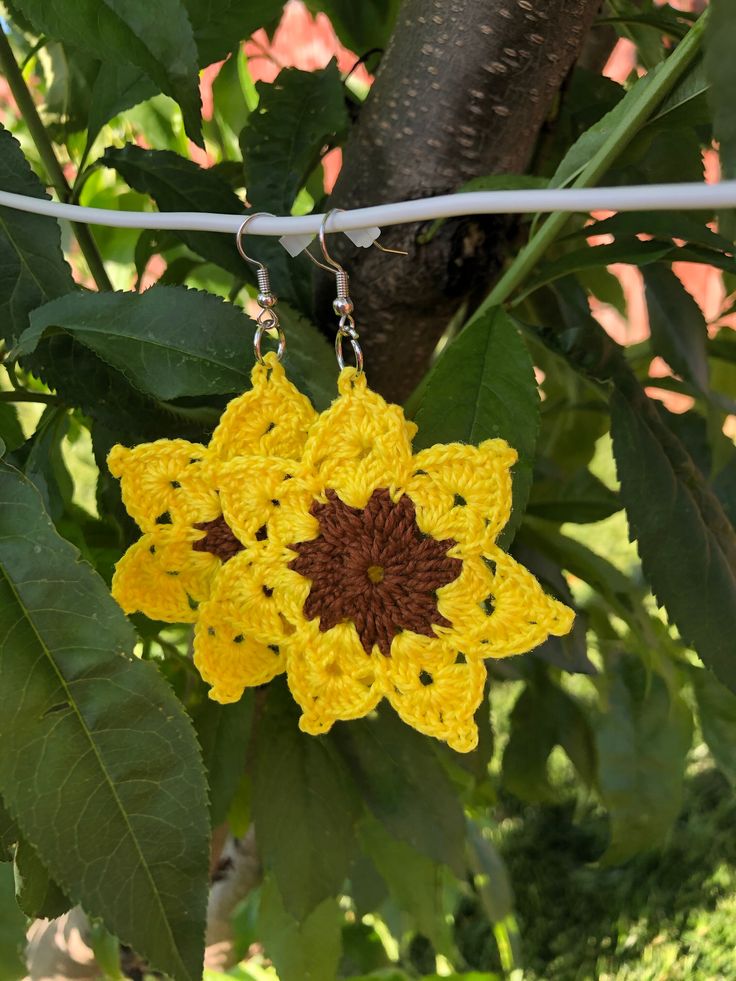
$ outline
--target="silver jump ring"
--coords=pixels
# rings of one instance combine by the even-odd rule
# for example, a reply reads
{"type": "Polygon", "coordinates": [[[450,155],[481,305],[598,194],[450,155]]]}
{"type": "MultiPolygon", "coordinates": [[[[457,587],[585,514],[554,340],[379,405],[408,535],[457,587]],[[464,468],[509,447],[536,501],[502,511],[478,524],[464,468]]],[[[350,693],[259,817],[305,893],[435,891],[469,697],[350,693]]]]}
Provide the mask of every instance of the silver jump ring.
{"type": "Polygon", "coordinates": [[[259,316],[258,325],[254,335],[253,343],[255,356],[259,364],[264,364],[264,358],[261,351],[261,344],[264,333],[270,330],[276,330],[278,339],[278,347],[276,353],[277,360],[280,362],[283,358],[286,347],[286,338],[283,330],[278,320],[275,316],[271,315],[268,320],[261,321],[259,316]]]}
{"type": "MultiPolygon", "coordinates": [[[[349,337],[353,352],[355,361],[356,376],[362,374],[363,370],[363,354],[360,345],[356,339],[349,337]]],[[[335,340],[335,351],[338,365],[341,371],[346,367],[342,349],[343,337],[348,336],[339,331],[335,340]]]]}
{"type": "Polygon", "coordinates": [[[345,364],[342,347],[344,337],[349,339],[353,352],[355,361],[356,376],[362,374],[363,370],[363,353],[358,341],[359,336],[354,323],[352,316],[348,315],[343,315],[340,319],[339,325],[335,340],[335,349],[336,357],[340,370],[345,369],[345,364]]]}
{"type": "Polygon", "coordinates": [[[279,324],[278,318],[275,312],[272,308],[262,308],[255,322],[266,330],[273,328],[277,328],[279,324]]]}

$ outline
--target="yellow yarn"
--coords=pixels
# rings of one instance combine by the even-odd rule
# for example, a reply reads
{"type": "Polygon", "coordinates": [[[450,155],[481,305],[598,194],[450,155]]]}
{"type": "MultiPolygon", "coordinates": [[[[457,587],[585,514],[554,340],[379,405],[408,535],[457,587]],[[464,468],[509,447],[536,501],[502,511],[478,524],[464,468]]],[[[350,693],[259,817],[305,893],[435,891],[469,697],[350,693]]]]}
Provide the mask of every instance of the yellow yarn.
{"type": "MultiPolygon", "coordinates": [[[[511,511],[511,473],[517,453],[499,438],[478,445],[437,445],[412,455],[411,441],[416,429],[399,407],[385,403],[351,367],[343,370],[338,380],[339,396],[321,416],[289,382],[273,354],[253,369],[253,389],[229,403],[208,447],[179,440],[162,440],[130,450],[117,445],[109,455],[109,468],[121,481],[124,504],[145,533],[117,564],[112,593],[126,612],[140,611],[158,620],[195,622],[194,660],[214,699],[224,703],[238,700],[246,687],[259,685],[286,671],[290,691],[302,710],[301,729],[312,734],[327,732],[335,721],[363,717],[385,696],[406,723],[462,752],[474,749],[478,738],[473,716],[482,698],[486,672],[484,659],[522,653],[572,628],[573,611],[544,593],[534,576],[494,544],[511,511]],[[298,543],[309,544],[323,534],[318,509],[338,508],[346,522],[378,522],[370,534],[380,535],[380,522],[393,520],[391,509],[407,495],[412,505],[417,534],[410,540],[419,557],[428,537],[454,563],[431,598],[432,620],[424,624],[420,608],[406,589],[401,601],[427,634],[393,627],[389,657],[375,643],[368,652],[352,616],[321,630],[319,616],[308,616],[304,609],[313,589],[322,588],[329,603],[338,602],[340,589],[316,583],[293,569],[298,543]],[[389,492],[381,516],[368,518],[377,491],[389,492]]],[[[422,575],[421,558],[407,557],[410,574],[422,575]]],[[[384,570],[371,558],[371,583],[381,581],[384,570]]],[[[365,617],[384,615],[366,599],[365,617]]],[[[402,534],[412,535],[403,510],[402,534]]]]}

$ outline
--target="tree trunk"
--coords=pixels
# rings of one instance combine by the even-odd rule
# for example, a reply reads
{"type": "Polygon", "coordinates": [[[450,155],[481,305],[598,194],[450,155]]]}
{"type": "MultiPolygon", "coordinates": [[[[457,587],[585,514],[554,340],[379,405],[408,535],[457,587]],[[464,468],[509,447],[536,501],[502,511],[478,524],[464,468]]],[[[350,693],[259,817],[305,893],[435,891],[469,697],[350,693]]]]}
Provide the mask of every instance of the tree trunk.
{"type": "MultiPolygon", "coordinates": [[[[346,147],[344,163],[330,205],[349,208],[452,192],[474,176],[503,173],[523,173],[532,156],[537,136],[563,81],[577,57],[601,0],[405,0],[370,94],[346,147]]],[[[353,248],[342,235],[331,237],[330,246],[351,273],[351,291],[371,385],[393,400],[402,401],[421,378],[437,342],[463,300],[472,304],[481,298],[504,260],[510,224],[506,218],[483,217],[448,221],[428,243],[418,242],[419,224],[386,228],[381,243],[410,252],[407,258],[353,248]]],[[[320,311],[334,294],[334,284],[324,279],[317,286],[320,311]]]]}

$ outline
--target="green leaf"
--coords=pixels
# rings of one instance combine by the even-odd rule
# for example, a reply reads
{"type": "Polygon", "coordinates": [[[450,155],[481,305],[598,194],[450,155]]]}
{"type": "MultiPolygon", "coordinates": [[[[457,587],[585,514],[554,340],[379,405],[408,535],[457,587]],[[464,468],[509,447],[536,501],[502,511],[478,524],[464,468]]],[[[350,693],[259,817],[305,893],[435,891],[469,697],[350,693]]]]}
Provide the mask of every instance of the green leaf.
{"type": "Polygon", "coordinates": [[[306,6],[313,13],[322,12],[326,13],[343,45],[358,55],[362,55],[375,48],[382,49],[386,47],[395,23],[401,0],[362,0],[358,4],[352,0],[307,0],[306,6]]]}
{"type": "MultiPolygon", "coordinates": [[[[475,714],[474,719],[478,729],[479,739],[477,747],[468,753],[457,754],[443,743],[433,748],[440,754],[450,775],[454,772],[463,772],[471,777],[475,787],[470,791],[478,790],[481,795],[487,787],[488,769],[493,757],[495,741],[491,718],[491,708],[488,698],[489,683],[487,680],[483,698],[475,714]]],[[[452,866],[451,862],[446,863],[452,866]]]]}
{"type": "Polygon", "coordinates": [[[342,945],[343,949],[339,972],[341,977],[348,977],[352,979],[357,972],[371,972],[381,970],[390,967],[391,962],[383,942],[373,925],[369,922],[362,922],[360,917],[356,916],[355,921],[345,923],[342,929],[342,945]]]}
{"type": "Polygon", "coordinates": [[[332,898],[325,899],[299,923],[286,909],[274,877],[268,877],[261,890],[258,927],[267,956],[273,961],[280,981],[335,981],[341,952],[341,928],[344,917],[336,900],[332,898]]]}
{"type": "MultiPolygon", "coordinates": [[[[562,638],[551,636],[534,650],[522,656],[518,663],[523,675],[527,672],[533,677],[538,659],[570,673],[597,674],[597,669],[588,657],[587,632],[587,620],[585,615],[578,612],[572,630],[562,638]]],[[[568,584],[556,559],[529,545],[529,535],[523,525],[513,545],[513,556],[535,576],[544,590],[574,609],[576,605],[568,584]]]]}
{"type": "Polygon", "coordinates": [[[86,147],[88,152],[103,126],[119,113],[136,105],[152,97],[158,90],[152,81],[135,64],[106,60],[101,65],[92,87],[89,112],[87,123],[87,138],[86,147]]]}
{"type": "Polygon", "coordinates": [[[360,719],[335,727],[333,741],[346,762],[368,808],[392,836],[405,842],[437,862],[447,864],[461,877],[464,870],[464,850],[465,826],[463,811],[452,785],[428,741],[400,721],[394,713],[382,708],[375,719],[360,719]]]}
{"type": "Polygon", "coordinates": [[[285,303],[279,303],[278,313],[287,337],[287,348],[283,362],[288,376],[310,399],[315,408],[319,411],[326,409],[337,396],[337,383],[338,369],[335,358],[334,347],[316,325],[310,320],[302,316],[285,303]]]}
{"type": "Polygon", "coordinates": [[[513,893],[507,867],[500,853],[491,839],[490,828],[481,826],[474,821],[468,820],[468,851],[472,870],[474,874],[474,886],[480,896],[484,909],[492,923],[499,923],[513,912],[513,893]]]}
{"type": "Polygon", "coordinates": [[[673,371],[696,384],[701,391],[706,392],[709,384],[706,345],[708,337],[707,325],[700,307],[670,268],[657,264],[641,270],[644,280],[653,350],[665,360],[673,371]]]}
{"type": "Polygon", "coordinates": [[[254,209],[288,215],[299,191],[318,162],[323,148],[347,128],[348,122],[342,85],[336,64],[333,60],[325,69],[309,72],[291,68],[283,69],[272,84],[259,82],[257,86],[260,97],[258,107],[249,117],[240,137],[248,198],[254,209]]]}
{"type": "Polygon", "coordinates": [[[656,30],[658,34],[669,33],[673,38],[680,39],[687,32],[687,23],[680,19],[670,10],[653,11],[642,14],[636,14],[633,8],[618,16],[605,16],[598,19],[597,24],[630,24],[647,26],[656,30]]]}
{"type": "Polygon", "coordinates": [[[567,238],[589,237],[606,234],[627,237],[630,242],[631,236],[643,233],[653,236],[657,239],[681,239],[687,242],[720,252],[732,250],[732,242],[711,230],[704,222],[710,219],[705,214],[700,221],[697,213],[679,212],[622,212],[585,226],[567,238]]]}
{"type": "Polygon", "coordinates": [[[18,981],[26,975],[25,959],[23,953],[26,943],[26,919],[16,903],[13,869],[9,863],[0,863],[0,981],[18,981]]]}
{"type": "Polygon", "coordinates": [[[348,892],[352,899],[358,916],[362,917],[378,909],[389,893],[385,882],[363,849],[356,855],[349,872],[349,887],[348,892]]]}
{"type": "Polygon", "coordinates": [[[109,932],[98,918],[91,919],[87,918],[88,926],[85,939],[93,953],[96,966],[101,972],[105,981],[124,981],[121,966],[121,947],[119,939],[109,932]]]}
{"type": "Polygon", "coordinates": [[[691,675],[697,704],[698,716],[704,740],[708,746],[718,767],[731,782],[736,785],[736,696],[719,682],[709,671],[693,667],[691,675]]]}
{"type": "Polygon", "coordinates": [[[519,299],[522,299],[545,285],[573,273],[592,268],[605,267],[615,263],[624,263],[642,266],[668,258],[675,250],[671,242],[643,241],[636,238],[618,239],[612,244],[586,247],[567,252],[555,259],[542,263],[535,274],[528,279],[519,299]]]}
{"type": "Polygon", "coordinates": [[[665,431],[661,433],[647,413],[637,409],[619,392],[615,390],[611,400],[613,449],[621,488],[620,493],[627,511],[631,538],[636,539],[645,575],[657,598],[666,608],[670,618],[677,626],[685,642],[693,646],[703,660],[727,686],[736,691],[736,660],[732,640],[736,633],[736,537],[716,499],[710,492],[681,445],[665,431]]]}
{"type": "MultiPolygon", "coordinates": [[[[372,971],[368,974],[362,974],[358,976],[351,976],[350,981],[414,981],[415,975],[411,977],[405,971],[395,968],[387,968],[376,971],[372,971]]],[[[421,981],[426,981],[426,977],[422,977],[421,981]]],[[[486,981],[486,979],[480,979],[480,981],[486,981]]],[[[490,981],[496,981],[496,979],[490,979],[490,981]]]]}
{"type": "Polygon", "coordinates": [[[43,414],[30,444],[30,450],[23,465],[23,472],[34,485],[41,495],[44,508],[55,523],[61,519],[66,506],[72,500],[74,485],[65,463],[62,452],[62,443],[68,432],[70,422],[68,412],[64,407],[48,407],[43,414]]]}
{"type": "Polygon", "coordinates": [[[249,738],[253,711],[252,692],[248,692],[239,702],[231,705],[221,705],[209,699],[192,715],[208,777],[210,796],[210,814],[212,826],[216,827],[224,821],[235,795],[244,772],[247,746],[249,738]]]}
{"type": "Polygon", "coordinates": [[[614,601],[628,600],[632,587],[631,580],[610,562],[573,538],[561,534],[546,523],[531,519],[525,522],[519,534],[519,541],[524,542],[528,541],[555,560],[559,566],[590,585],[595,591],[614,601]]]}
{"type": "MultiPolygon", "coordinates": [[[[243,203],[224,180],[211,171],[169,150],[145,150],[132,143],[119,148],[108,147],[99,159],[101,163],[116,170],[132,188],[153,198],[160,211],[210,212],[235,215],[246,212],[243,203]]],[[[214,232],[177,232],[178,237],[195,253],[223,268],[239,279],[252,278],[250,268],[238,254],[233,236],[214,232]]]]}
{"type": "Polygon", "coordinates": [[[437,951],[444,953],[452,953],[453,943],[445,918],[442,893],[448,873],[445,868],[415,850],[405,843],[392,838],[378,822],[368,817],[360,823],[360,837],[366,851],[389,887],[390,893],[400,913],[404,915],[414,929],[432,941],[437,951]]]}
{"type": "MultiPolygon", "coordinates": [[[[73,290],[74,286],[70,270],[61,252],[59,225],[53,219],[0,206],[0,280],[2,287],[0,294],[0,335],[10,346],[28,326],[28,316],[33,309],[49,300],[73,290]]],[[[0,125],[0,188],[5,191],[48,200],[48,195],[26,161],[16,139],[0,125]]]]}
{"type": "MultiPolygon", "coordinates": [[[[733,92],[736,85],[736,65],[732,54],[736,45],[736,21],[733,0],[712,0],[708,28],[706,36],[705,69],[710,86],[708,95],[713,115],[713,134],[719,145],[722,179],[736,179],[736,108],[733,101],[733,92]]],[[[727,230],[722,228],[722,232],[733,239],[736,226],[731,211],[727,230]]]]}
{"type": "MultiPolygon", "coordinates": [[[[83,363],[72,353],[45,353],[42,365],[52,373],[41,372],[45,381],[95,417],[102,411],[116,431],[123,425],[114,413],[129,409],[130,387],[147,396],[165,401],[183,396],[238,394],[248,387],[254,358],[251,340],[255,324],[239,308],[211,294],[180,287],[154,286],[142,293],[78,293],[33,311],[32,326],[25,332],[16,349],[17,356],[28,358],[45,335],[54,343],[66,338],[57,336],[59,328],[105,363],[99,368],[90,367],[82,378],[83,363]],[[101,393],[95,398],[82,402],[89,387],[100,383],[101,393]],[[103,373],[107,372],[114,390],[108,395],[103,373]],[[122,402],[106,413],[111,398],[122,402]]],[[[332,348],[316,326],[284,305],[278,309],[287,335],[287,353],[283,362],[290,378],[322,410],[335,398],[337,370],[332,348]]],[[[187,409],[175,409],[185,420],[187,409]]]]}
{"type": "Polygon", "coordinates": [[[515,325],[501,308],[493,308],[469,325],[443,353],[412,397],[409,410],[419,428],[414,444],[419,449],[438,443],[457,441],[476,444],[490,438],[501,437],[517,450],[519,458],[514,468],[512,517],[500,540],[502,544],[508,544],[524,513],[532,480],[532,472],[539,421],[539,398],[531,359],[515,325]]]}
{"type": "Polygon", "coordinates": [[[648,88],[661,69],[659,66],[637,81],[623,96],[616,106],[582,134],[570,148],[560,163],[550,181],[550,187],[558,187],[568,184],[575,178],[594,155],[599,151],[611,134],[622,122],[633,114],[646,96],[648,88]]]}
{"type": "Polygon", "coordinates": [[[76,550],[56,534],[33,486],[11,468],[0,464],[0,744],[0,791],[10,813],[62,889],[175,981],[193,981],[201,976],[204,922],[208,880],[208,822],[204,776],[193,730],[175,697],[153,665],[127,656],[135,640],[131,629],[100,578],[78,559],[76,550]]]}
{"type": "Polygon", "coordinates": [[[714,420],[715,425],[709,425],[709,420],[694,409],[684,413],[674,413],[660,407],[659,414],[669,428],[683,444],[695,464],[718,498],[731,523],[736,526],[736,494],[734,490],[736,478],[736,445],[721,431],[722,423],[720,419],[714,420]]]}
{"type": "Polygon", "coordinates": [[[71,908],[73,904],[49,875],[34,848],[22,839],[18,843],[15,853],[14,866],[16,897],[18,905],[29,918],[54,919],[60,916],[71,908]]]}
{"type": "Polygon", "coordinates": [[[5,808],[2,801],[0,799],[0,862],[12,861],[12,851],[13,847],[19,838],[19,833],[15,823],[5,808]]]}
{"type": "Polygon", "coordinates": [[[643,128],[643,132],[652,129],[686,126],[693,127],[711,127],[711,113],[709,108],[707,95],[709,86],[703,59],[696,60],[670,93],[655,114],[643,128]]]}
{"type": "Polygon", "coordinates": [[[253,815],[259,850],[266,867],[273,872],[287,911],[301,922],[326,899],[337,895],[347,874],[354,848],[354,826],[357,810],[355,794],[347,768],[327,740],[304,734],[298,728],[299,711],[284,685],[271,684],[264,714],[259,724],[253,790],[253,815]]]}
{"type": "Polygon", "coordinates": [[[557,745],[561,746],[585,783],[590,786],[594,782],[596,766],[592,732],[586,716],[577,702],[554,683],[540,679],[528,684],[515,703],[510,720],[510,733],[503,758],[503,785],[521,800],[536,803],[554,799],[555,794],[547,776],[547,762],[552,749],[557,745]]]}
{"type": "MultiPolygon", "coordinates": [[[[24,367],[30,370],[50,388],[56,391],[67,405],[78,407],[90,418],[103,425],[111,438],[108,450],[116,442],[125,441],[127,445],[163,438],[181,437],[199,441],[206,439],[218,421],[218,409],[204,405],[181,405],[165,402],[142,393],[128,382],[124,374],[111,366],[74,338],[71,333],[49,331],[49,336],[43,340],[35,353],[24,358],[24,367]]],[[[104,455],[97,462],[104,467],[104,455]]]]}
{"type": "Polygon", "coordinates": [[[577,277],[583,288],[602,302],[611,306],[623,317],[627,317],[627,304],[621,281],[605,267],[593,267],[586,270],[579,271],[577,277]]]}
{"type": "MultiPolygon", "coordinates": [[[[237,146],[237,139],[249,117],[252,103],[243,83],[250,84],[255,95],[255,85],[249,77],[248,60],[242,47],[233,53],[220,69],[213,83],[212,89],[214,117],[222,129],[229,131],[223,135],[232,147],[232,155],[239,157],[237,146]]],[[[229,179],[237,182],[233,186],[240,187],[244,182],[242,163],[238,160],[221,161],[220,169],[232,175],[229,179]]]]}
{"type": "Polygon", "coordinates": [[[544,702],[532,686],[528,684],[517,699],[510,717],[509,737],[503,755],[502,771],[504,788],[521,800],[531,803],[539,803],[554,799],[554,792],[548,778],[547,761],[556,743],[556,728],[551,714],[546,711],[544,702]]]}
{"type": "Polygon", "coordinates": [[[680,810],[685,761],[692,739],[692,715],[679,695],[670,693],[664,681],[657,675],[647,675],[639,659],[626,655],[609,667],[610,687],[596,731],[598,758],[598,784],[603,801],[610,814],[611,841],[602,861],[607,864],[619,864],[639,852],[662,845],[680,810]]]}
{"type": "Polygon", "coordinates": [[[66,44],[56,41],[50,41],[41,48],[37,55],[46,83],[45,99],[43,117],[45,126],[52,137],[62,141],[68,134],[75,133],[85,128],[89,104],[90,86],[97,74],[100,63],[97,58],[71,44],[66,44]]]}
{"type": "Polygon", "coordinates": [[[103,52],[106,60],[137,65],[160,89],[179,103],[188,135],[202,146],[197,51],[187,11],[181,0],[158,0],[154,4],[141,0],[79,0],[71,5],[61,0],[16,0],[16,5],[40,33],[78,46],[98,57],[103,52]]]}
{"type": "Polygon", "coordinates": [[[18,415],[16,407],[6,401],[0,404],[0,439],[4,443],[4,448],[11,452],[21,446],[25,441],[25,436],[19,422],[18,415]]]}
{"type": "Polygon", "coordinates": [[[622,506],[617,494],[608,488],[586,468],[582,468],[568,476],[554,473],[534,480],[527,508],[527,514],[558,522],[572,521],[579,524],[600,521],[617,512],[622,506]]]}
{"type": "Polygon", "coordinates": [[[179,287],[154,286],[143,293],[78,293],[57,300],[34,311],[30,327],[24,334],[15,350],[15,356],[23,357],[33,352],[48,330],[62,328],[118,371],[141,392],[165,400],[186,396],[233,393],[247,387],[253,358],[249,342],[249,322],[240,309],[210,294],[179,287]]]}
{"type": "Polygon", "coordinates": [[[248,39],[258,28],[269,27],[280,19],[284,0],[248,0],[247,4],[239,0],[183,0],[191,22],[198,50],[200,67],[205,67],[213,62],[222,60],[237,47],[240,41],[248,39]]]}

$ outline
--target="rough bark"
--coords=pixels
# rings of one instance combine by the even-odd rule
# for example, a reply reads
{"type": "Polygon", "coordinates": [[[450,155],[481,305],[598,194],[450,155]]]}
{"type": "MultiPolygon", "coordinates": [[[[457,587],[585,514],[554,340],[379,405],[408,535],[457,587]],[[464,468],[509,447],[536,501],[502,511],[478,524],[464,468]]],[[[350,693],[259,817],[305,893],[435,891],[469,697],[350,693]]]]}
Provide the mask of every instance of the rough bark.
{"type": "MultiPolygon", "coordinates": [[[[530,160],[538,134],[564,78],[577,57],[601,0],[405,0],[370,94],[347,145],[343,168],[331,200],[331,206],[356,207],[452,192],[472,177],[497,173],[523,173],[530,160]]],[[[385,255],[377,250],[354,250],[341,235],[331,243],[351,274],[351,289],[371,384],[390,398],[402,401],[420,379],[441,334],[464,298],[472,305],[484,292],[504,258],[510,226],[506,219],[488,217],[448,221],[431,241],[420,244],[418,224],[385,229],[381,241],[388,246],[408,250],[408,258],[385,255]]],[[[324,303],[334,295],[334,285],[323,279],[317,290],[321,322],[330,322],[324,303]]]]}

